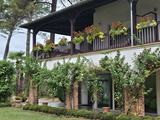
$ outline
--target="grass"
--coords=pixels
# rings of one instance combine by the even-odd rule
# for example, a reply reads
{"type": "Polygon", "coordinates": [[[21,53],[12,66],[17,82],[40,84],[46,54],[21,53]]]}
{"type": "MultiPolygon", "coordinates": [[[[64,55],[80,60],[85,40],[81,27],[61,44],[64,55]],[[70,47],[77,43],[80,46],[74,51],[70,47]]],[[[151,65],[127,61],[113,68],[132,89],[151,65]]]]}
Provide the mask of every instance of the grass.
{"type": "Polygon", "coordinates": [[[70,120],[78,120],[80,119],[70,118],[61,118],[56,116],[52,116],[54,115],[38,112],[30,111],[26,111],[19,108],[3,107],[5,108],[0,108],[0,120],[65,120],[63,119],[70,120]]]}

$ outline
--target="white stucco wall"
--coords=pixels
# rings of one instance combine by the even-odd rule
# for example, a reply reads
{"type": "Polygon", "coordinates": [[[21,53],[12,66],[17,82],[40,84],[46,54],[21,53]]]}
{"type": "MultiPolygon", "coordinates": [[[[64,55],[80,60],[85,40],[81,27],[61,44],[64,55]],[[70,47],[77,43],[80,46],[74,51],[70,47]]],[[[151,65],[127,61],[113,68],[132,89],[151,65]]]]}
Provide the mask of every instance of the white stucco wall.
{"type": "MultiPolygon", "coordinates": [[[[130,5],[128,1],[126,0],[118,0],[116,1],[111,3],[97,8],[95,9],[94,18],[94,25],[98,25],[100,23],[105,33],[109,31],[109,30],[108,26],[112,24],[112,22],[116,22],[120,20],[121,21],[124,23],[127,28],[130,28],[130,5]]],[[[158,17],[158,21],[160,21],[160,0],[139,0],[137,4],[137,15],[143,15],[149,12],[156,12],[158,17]],[[157,11],[154,11],[154,9],[155,7],[157,11]]],[[[152,14],[148,14],[150,15],[154,17],[152,14]]],[[[138,19],[137,17],[137,21],[138,23],[138,19]]]]}
{"type": "MultiPolygon", "coordinates": [[[[121,53],[121,56],[125,56],[125,62],[132,66],[132,67],[134,66],[133,63],[133,55],[134,53],[139,54],[141,51],[142,53],[143,48],[134,46],[132,47],[128,47],[119,49],[121,53]]],[[[71,61],[72,62],[76,62],[77,55],[72,55],[74,56],[61,57],[50,60],[47,63],[47,67],[48,69],[52,69],[57,62],[63,63],[63,58],[65,58],[65,61],[69,60],[71,58],[70,62],[71,61]]],[[[101,52],[92,52],[94,53],[89,53],[83,54],[86,58],[91,59],[95,65],[99,65],[99,60],[105,56],[102,54],[99,53],[101,52]]],[[[159,45],[160,47],[160,43],[156,43],[154,44],[148,45],[145,47],[150,48],[152,49],[152,51],[156,49],[159,45]]],[[[108,56],[110,57],[114,57],[116,54],[116,50],[118,49],[114,49],[114,51],[108,56]]]]}

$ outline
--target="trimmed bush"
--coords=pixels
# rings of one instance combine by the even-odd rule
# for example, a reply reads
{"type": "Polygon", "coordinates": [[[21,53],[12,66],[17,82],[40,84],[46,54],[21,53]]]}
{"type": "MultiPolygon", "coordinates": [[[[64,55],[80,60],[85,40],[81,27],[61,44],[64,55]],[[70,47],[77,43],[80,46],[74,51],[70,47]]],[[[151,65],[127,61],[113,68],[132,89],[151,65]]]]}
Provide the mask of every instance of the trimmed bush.
{"type": "Polygon", "coordinates": [[[11,107],[13,105],[10,103],[0,103],[0,107],[11,107]]]}
{"type": "Polygon", "coordinates": [[[22,108],[25,110],[30,110],[43,112],[52,114],[56,114],[58,116],[62,115],[71,116],[78,117],[82,117],[90,119],[94,119],[107,120],[160,120],[160,117],[154,118],[153,118],[149,116],[141,117],[137,117],[134,115],[128,115],[128,116],[124,114],[120,114],[118,117],[116,114],[110,112],[106,113],[94,112],[86,110],[73,110],[61,108],[52,107],[44,105],[35,105],[27,104],[22,108]]]}
{"type": "Polygon", "coordinates": [[[29,110],[29,107],[32,105],[28,103],[29,104],[27,104],[23,106],[23,110],[29,110]]]}

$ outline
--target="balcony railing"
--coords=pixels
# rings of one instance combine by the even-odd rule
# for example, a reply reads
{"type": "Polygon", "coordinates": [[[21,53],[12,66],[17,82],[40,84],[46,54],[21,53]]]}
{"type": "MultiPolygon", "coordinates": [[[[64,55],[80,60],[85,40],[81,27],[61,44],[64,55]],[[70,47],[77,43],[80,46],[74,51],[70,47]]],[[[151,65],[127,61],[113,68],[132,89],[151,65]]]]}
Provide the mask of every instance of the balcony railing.
{"type": "MultiPolygon", "coordinates": [[[[128,34],[126,35],[120,34],[122,35],[115,36],[115,40],[113,40],[107,32],[105,35],[105,37],[103,42],[102,43],[101,39],[95,39],[92,44],[87,43],[87,41],[85,40],[80,44],[76,44],[74,47],[74,54],[83,53],[93,52],[97,51],[106,50],[131,46],[131,32],[132,31],[128,30],[128,34]]],[[[159,35],[160,29],[160,22],[156,22],[159,24],[155,27],[153,27],[143,28],[141,33],[137,31],[137,36],[144,44],[158,42],[160,41],[159,35]]],[[[60,46],[56,45],[54,49],[50,52],[47,54],[41,55],[42,52],[38,51],[36,55],[37,57],[40,56],[40,59],[51,58],[57,57],[70,55],[71,45],[71,41],[68,45],[64,46],[60,46]]],[[[134,45],[138,45],[138,43],[134,41],[134,45]]]]}

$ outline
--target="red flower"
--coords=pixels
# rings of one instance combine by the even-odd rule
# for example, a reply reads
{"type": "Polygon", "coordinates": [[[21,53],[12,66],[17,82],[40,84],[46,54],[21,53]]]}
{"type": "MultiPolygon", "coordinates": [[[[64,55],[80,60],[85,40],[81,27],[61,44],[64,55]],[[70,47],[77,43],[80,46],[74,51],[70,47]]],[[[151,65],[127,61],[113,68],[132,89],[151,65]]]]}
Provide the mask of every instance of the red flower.
{"type": "Polygon", "coordinates": [[[138,75],[138,72],[135,73],[138,75]]]}
{"type": "Polygon", "coordinates": [[[152,63],[150,63],[150,66],[152,66],[152,63]]]}

